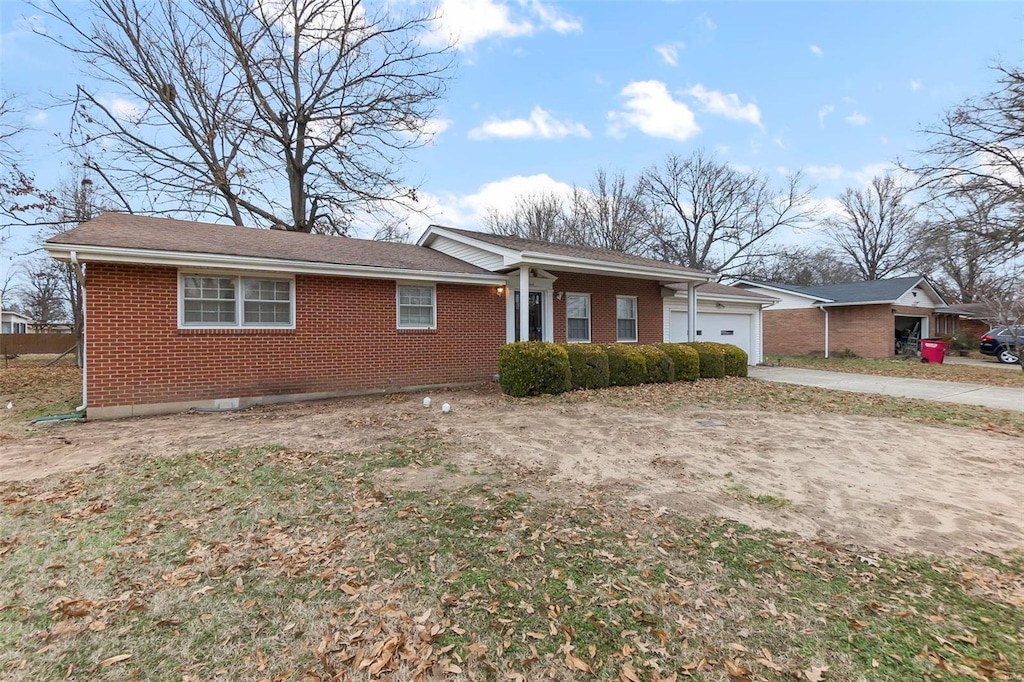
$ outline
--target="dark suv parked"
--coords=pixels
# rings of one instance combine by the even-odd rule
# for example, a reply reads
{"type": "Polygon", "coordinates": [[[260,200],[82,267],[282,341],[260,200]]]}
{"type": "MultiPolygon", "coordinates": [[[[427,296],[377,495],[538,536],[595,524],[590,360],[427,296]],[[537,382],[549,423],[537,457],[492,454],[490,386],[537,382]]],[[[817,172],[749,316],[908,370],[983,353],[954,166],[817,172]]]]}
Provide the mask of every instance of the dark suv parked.
{"type": "Polygon", "coordinates": [[[1014,327],[1004,326],[991,329],[982,337],[980,345],[980,352],[985,355],[994,356],[1001,362],[1009,364],[1018,363],[1019,359],[1018,350],[1019,346],[1024,346],[1024,327],[1014,327]]]}

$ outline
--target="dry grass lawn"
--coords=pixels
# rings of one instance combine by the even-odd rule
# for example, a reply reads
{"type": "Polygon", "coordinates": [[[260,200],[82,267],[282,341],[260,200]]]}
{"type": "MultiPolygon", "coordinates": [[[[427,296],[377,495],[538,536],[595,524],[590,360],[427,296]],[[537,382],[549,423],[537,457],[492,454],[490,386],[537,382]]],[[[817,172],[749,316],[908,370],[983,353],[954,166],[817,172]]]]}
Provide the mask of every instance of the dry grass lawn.
{"type": "Polygon", "coordinates": [[[827,358],[804,356],[785,356],[778,358],[772,356],[771,361],[780,360],[783,366],[885,376],[925,379],[996,386],[1024,388],[1024,373],[1018,366],[1015,371],[994,363],[990,366],[947,363],[940,364],[922,363],[917,358],[899,359],[827,358]]]}
{"type": "MultiPolygon", "coordinates": [[[[48,377],[33,367],[0,378],[18,377],[17,413],[4,415],[0,453],[19,467],[0,471],[0,576],[0,678],[16,680],[92,679],[213,680],[663,680],[1024,680],[1024,557],[1015,520],[994,514],[1008,503],[995,496],[964,529],[949,530],[945,544],[912,544],[899,550],[851,536],[843,525],[821,526],[818,533],[780,532],[790,521],[821,514],[810,499],[819,493],[841,502],[852,494],[815,469],[814,458],[847,467],[844,484],[892,454],[870,435],[900,434],[951,449],[936,462],[920,460],[921,471],[942,472],[942,485],[1013,488],[1024,416],[991,410],[736,380],[575,393],[555,398],[511,400],[486,389],[445,394],[456,408],[446,423],[418,406],[419,396],[378,397],[205,415],[28,428],[27,417],[46,411],[46,396],[74,401],[74,372],[48,377]],[[968,550],[971,530],[986,524],[1007,536],[981,552],[968,550]],[[588,478],[593,463],[573,450],[627,472],[632,457],[634,478],[588,478]],[[708,431],[727,421],[716,442],[735,442],[735,452],[704,451],[708,431]],[[651,453],[667,437],[687,439],[685,457],[651,453]],[[690,494],[636,496],[674,479],[690,494]],[[861,438],[848,455],[831,454],[828,439],[861,438]],[[800,465],[801,437],[823,443],[800,465]],[[982,442],[995,447],[989,460],[972,458],[982,442]],[[587,424],[587,438],[565,430],[572,421],[587,424]]],[[[941,485],[908,477],[893,489],[941,485]]],[[[965,511],[942,509],[953,522],[965,511]]]]}

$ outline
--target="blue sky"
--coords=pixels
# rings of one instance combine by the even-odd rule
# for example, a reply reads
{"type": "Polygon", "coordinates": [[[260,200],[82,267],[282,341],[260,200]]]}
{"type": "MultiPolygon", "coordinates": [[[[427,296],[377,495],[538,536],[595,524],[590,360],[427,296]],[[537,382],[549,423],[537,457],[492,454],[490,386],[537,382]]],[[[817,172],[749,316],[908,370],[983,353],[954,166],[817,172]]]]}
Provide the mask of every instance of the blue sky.
{"type": "MultiPolygon", "coordinates": [[[[589,182],[595,168],[620,169],[631,175],[672,153],[707,148],[735,166],[757,168],[772,174],[803,168],[817,187],[815,195],[825,203],[847,185],[862,182],[923,143],[914,131],[963,98],[990,90],[995,78],[989,67],[997,60],[1024,62],[1024,2],[811,3],[577,2],[562,3],[528,0],[442,0],[445,29],[459,37],[457,68],[434,126],[440,131],[430,146],[414,153],[406,173],[422,182],[425,216],[411,220],[417,230],[431,220],[469,227],[477,226],[488,205],[507,206],[518,191],[555,190],[589,182]]],[[[71,56],[27,30],[30,25],[48,29],[30,5],[19,0],[0,0],[0,69],[3,90],[26,97],[26,118],[37,130],[26,138],[26,165],[48,184],[69,175],[54,134],[67,128],[67,111],[46,108],[51,96],[69,92],[82,77],[71,56]]],[[[792,238],[809,242],[817,237],[812,231],[792,238]]]]}

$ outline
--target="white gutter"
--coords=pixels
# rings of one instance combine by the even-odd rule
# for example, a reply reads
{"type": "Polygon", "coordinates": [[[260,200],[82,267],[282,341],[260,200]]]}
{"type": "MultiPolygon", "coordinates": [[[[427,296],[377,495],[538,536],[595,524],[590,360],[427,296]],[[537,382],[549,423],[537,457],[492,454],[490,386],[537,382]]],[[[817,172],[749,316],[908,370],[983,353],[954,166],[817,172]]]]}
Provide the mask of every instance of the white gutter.
{"type": "Polygon", "coordinates": [[[392,280],[399,279],[486,285],[503,285],[506,280],[505,276],[488,273],[461,273],[369,266],[297,261],[273,258],[173,251],[161,251],[115,247],[57,244],[47,243],[44,247],[50,256],[59,260],[69,260],[70,254],[75,253],[84,260],[95,262],[107,262],[201,268],[217,268],[269,272],[279,272],[392,280]]]}
{"type": "Polygon", "coordinates": [[[69,254],[69,258],[73,268],[74,275],[82,289],[81,299],[82,315],[82,346],[80,349],[82,360],[82,404],[74,409],[77,413],[85,410],[87,406],[87,370],[86,335],[84,325],[85,321],[86,301],[86,290],[85,279],[82,273],[77,252],[73,250],[69,254]]]}
{"type": "Polygon", "coordinates": [[[825,314],[824,325],[824,357],[829,359],[829,313],[824,304],[816,306],[825,314]]]}

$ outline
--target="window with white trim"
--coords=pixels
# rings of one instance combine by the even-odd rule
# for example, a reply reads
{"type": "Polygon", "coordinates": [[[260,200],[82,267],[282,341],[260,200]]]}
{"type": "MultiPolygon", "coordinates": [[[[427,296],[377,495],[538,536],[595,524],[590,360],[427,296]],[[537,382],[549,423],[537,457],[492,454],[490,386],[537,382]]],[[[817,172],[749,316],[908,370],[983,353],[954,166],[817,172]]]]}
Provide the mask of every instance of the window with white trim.
{"type": "Polygon", "coordinates": [[[291,279],[237,276],[218,274],[182,274],[180,278],[180,325],[184,327],[207,328],[291,328],[294,324],[294,285],[291,279]]]}
{"type": "Polygon", "coordinates": [[[434,286],[422,285],[406,285],[398,284],[397,289],[397,327],[413,329],[436,329],[436,290],[434,286]]]}
{"type": "Polygon", "coordinates": [[[616,302],[617,324],[617,342],[636,342],[638,338],[637,335],[637,297],[633,296],[616,296],[616,302]]]}
{"type": "Polygon", "coordinates": [[[566,342],[580,342],[589,343],[591,339],[591,333],[590,294],[582,294],[566,293],[566,313],[567,317],[566,332],[566,342]]]}

